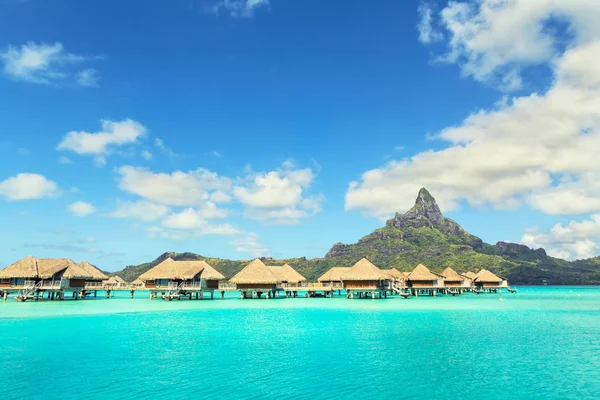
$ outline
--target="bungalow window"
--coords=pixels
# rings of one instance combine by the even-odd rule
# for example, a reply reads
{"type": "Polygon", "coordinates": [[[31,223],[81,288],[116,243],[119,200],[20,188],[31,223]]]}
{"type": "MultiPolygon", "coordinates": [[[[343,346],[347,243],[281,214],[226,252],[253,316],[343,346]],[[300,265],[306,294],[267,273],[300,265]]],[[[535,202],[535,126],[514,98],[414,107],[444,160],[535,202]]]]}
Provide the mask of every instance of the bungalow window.
{"type": "Polygon", "coordinates": [[[15,281],[15,286],[24,286],[25,280],[25,278],[16,278],[15,281]]]}

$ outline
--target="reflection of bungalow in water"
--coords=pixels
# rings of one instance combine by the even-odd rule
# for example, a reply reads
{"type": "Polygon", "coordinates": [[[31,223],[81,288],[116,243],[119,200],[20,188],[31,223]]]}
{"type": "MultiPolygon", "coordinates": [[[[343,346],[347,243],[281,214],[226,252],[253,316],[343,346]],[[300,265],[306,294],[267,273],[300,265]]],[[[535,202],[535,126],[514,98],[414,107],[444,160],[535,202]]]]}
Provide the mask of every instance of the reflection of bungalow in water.
{"type": "Polygon", "coordinates": [[[356,294],[360,297],[369,297],[375,298],[377,294],[379,298],[388,296],[386,291],[388,287],[387,283],[390,279],[389,275],[385,273],[365,258],[363,258],[346,271],[341,277],[344,289],[348,298],[354,298],[356,294]]]}
{"type": "Polygon", "coordinates": [[[275,297],[277,290],[277,285],[281,284],[281,280],[271,268],[266,266],[260,259],[255,259],[247,265],[233,277],[230,280],[231,283],[236,285],[236,290],[241,292],[241,298],[252,298],[253,294],[260,298],[264,292],[267,298],[275,297]]]}
{"type": "Polygon", "coordinates": [[[144,273],[138,278],[143,284],[146,289],[150,291],[150,298],[154,298],[158,293],[162,293],[163,298],[170,300],[184,296],[199,298],[202,299],[206,292],[210,293],[211,299],[214,298],[214,291],[219,289],[219,281],[224,279],[224,276],[203,260],[181,261],[176,261],[170,258],[168,258],[163,261],[148,271],[144,273]]]}
{"type": "Polygon", "coordinates": [[[443,276],[432,272],[422,264],[420,264],[412,271],[411,271],[407,278],[407,283],[411,290],[413,295],[423,294],[427,294],[435,296],[438,292],[444,289],[444,281],[443,276]]]}
{"type": "Polygon", "coordinates": [[[473,279],[473,282],[477,293],[484,291],[493,292],[497,293],[503,289],[508,289],[508,283],[506,279],[498,276],[490,271],[483,269],[477,273],[473,279]]]}
{"type": "Polygon", "coordinates": [[[287,263],[282,266],[267,266],[277,277],[280,281],[278,288],[285,291],[286,296],[290,296],[297,297],[298,291],[307,289],[305,284],[306,278],[289,265],[287,263]]]}
{"type": "Polygon", "coordinates": [[[9,293],[16,293],[17,300],[38,299],[46,293],[49,299],[64,299],[65,292],[71,292],[76,300],[85,287],[86,281],[93,279],[92,275],[69,259],[38,259],[32,256],[27,256],[0,271],[0,289],[4,294],[5,301],[9,293]]]}
{"type": "Polygon", "coordinates": [[[128,286],[127,282],[120,277],[118,276],[113,276],[103,281],[103,285],[105,289],[119,290],[120,289],[127,289],[129,285],[128,286]]]}
{"type": "Polygon", "coordinates": [[[448,266],[441,274],[444,279],[445,289],[446,287],[446,292],[454,295],[457,294],[462,294],[464,290],[469,290],[472,284],[472,280],[464,275],[458,274],[455,270],[448,266]]]}

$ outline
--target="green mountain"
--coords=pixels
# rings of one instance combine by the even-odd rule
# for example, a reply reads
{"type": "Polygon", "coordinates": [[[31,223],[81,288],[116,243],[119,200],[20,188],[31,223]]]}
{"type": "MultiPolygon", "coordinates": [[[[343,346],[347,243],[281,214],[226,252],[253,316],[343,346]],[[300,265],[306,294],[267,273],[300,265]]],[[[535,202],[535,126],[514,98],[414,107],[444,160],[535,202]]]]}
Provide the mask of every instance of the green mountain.
{"type": "MultiPolygon", "coordinates": [[[[499,242],[494,245],[486,244],[479,238],[467,232],[456,222],[443,216],[435,200],[424,187],[419,193],[414,206],[404,214],[397,214],[386,222],[385,226],[360,239],[357,243],[351,244],[336,243],[323,258],[310,259],[302,258],[276,260],[271,258],[263,258],[264,263],[276,265],[289,263],[310,280],[315,280],[332,266],[349,266],[364,256],[381,268],[396,268],[402,271],[410,271],[421,262],[438,273],[449,265],[458,271],[488,269],[509,279],[511,284],[541,284],[545,281],[549,284],[600,284],[600,258],[570,262],[548,256],[542,248],[534,250],[519,244],[499,242]]],[[[229,278],[239,271],[249,260],[237,261],[205,257],[192,253],[164,253],[154,261],[136,266],[130,266],[116,273],[129,282],[168,257],[178,260],[205,260],[229,278]]]]}

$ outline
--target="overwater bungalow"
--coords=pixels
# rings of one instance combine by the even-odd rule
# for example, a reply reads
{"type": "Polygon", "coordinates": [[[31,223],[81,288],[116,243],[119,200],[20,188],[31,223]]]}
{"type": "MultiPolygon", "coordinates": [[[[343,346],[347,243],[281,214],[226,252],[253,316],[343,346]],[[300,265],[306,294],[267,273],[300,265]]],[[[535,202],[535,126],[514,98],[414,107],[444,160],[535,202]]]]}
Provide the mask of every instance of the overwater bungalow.
{"type": "Polygon", "coordinates": [[[340,290],[343,289],[343,285],[342,281],[341,276],[349,271],[351,267],[332,267],[326,272],[318,278],[318,282],[324,285],[330,286],[334,289],[340,290]]]}
{"type": "Polygon", "coordinates": [[[46,294],[49,299],[64,299],[65,292],[71,292],[74,299],[78,299],[85,286],[87,280],[93,279],[92,275],[69,259],[51,258],[39,259],[30,255],[0,270],[0,289],[3,293],[3,299],[7,299],[8,294],[15,293],[18,300],[38,299],[46,294]]]}
{"type": "Polygon", "coordinates": [[[135,290],[143,290],[145,289],[145,285],[143,281],[138,278],[137,277],[130,285],[130,287],[135,290]]]}
{"type": "Polygon", "coordinates": [[[95,296],[97,291],[103,289],[103,281],[104,281],[110,278],[106,275],[96,267],[86,261],[82,261],[77,265],[87,272],[91,275],[91,279],[86,280],[85,285],[85,290],[83,294],[84,296],[93,291],[95,296]]]}
{"type": "Polygon", "coordinates": [[[145,288],[149,290],[151,299],[156,297],[158,293],[162,294],[163,298],[168,300],[179,299],[183,296],[188,296],[191,300],[194,295],[196,299],[203,299],[205,293],[209,293],[211,298],[214,298],[214,291],[219,289],[219,281],[226,278],[203,260],[181,261],[176,261],[170,258],[168,258],[141,275],[138,279],[143,282],[145,288]]]}
{"type": "Polygon", "coordinates": [[[471,271],[466,271],[468,272],[463,272],[462,275],[466,277],[471,279],[472,281],[475,277],[476,275],[477,274],[471,271]]]}
{"type": "Polygon", "coordinates": [[[362,258],[341,276],[343,287],[346,292],[347,297],[354,298],[356,294],[360,297],[370,297],[375,298],[376,296],[380,297],[387,297],[387,291],[388,287],[387,283],[390,279],[389,275],[385,273],[365,258],[362,258]]]}
{"type": "Polygon", "coordinates": [[[404,281],[406,276],[406,275],[401,272],[395,268],[390,268],[392,269],[383,269],[382,271],[391,277],[392,279],[397,280],[404,281]]]}
{"type": "Polygon", "coordinates": [[[442,275],[431,272],[428,268],[421,264],[420,264],[412,271],[411,271],[407,278],[407,283],[412,293],[412,295],[427,294],[435,296],[440,291],[444,289],[444,280],[442,275]]]}
{"type": "Polygon", "coordinates": [[[277,290],[277,285],[281,284],[281,280],[272,269],[267,266],[259,259],[255,259],[247,265],[239,272],[230,279],[231,284],[235,284],[236,290],[241,292],[241,298],[252,298],[254,294],[259,298],[261,298],[263,293],[266,294],[266,298],[271,298],[276,296],[277,290]]]}
{"type": "Polygon", "coordinates": [[[499,276],[486,269],[482,269],[477,273],[473,279],[473,283],[476,289],[475,288],[476,293],[485,292],[485,291],[497,293],[503,289],[509,289],[508,283],[506,279],[499,276]]]}
{"type": "Polygon", "coordinates": [[[287,263],[282,266],[267,266],[279,279],[281,283],[278,285],[278,289],[284,290],[288,298],[291,294],[293,297],[297,297],[298,291],[307,289],[305,282],[306,282],[306,278],[298,272],[287,263]]]}
{"type": "Polygon", "coordinates": [[[463,291],[471,289],[472,280],[464,275],[458,274],[455,270],[448,266],[441,274],[444,280],[445,289],[447,293],[454,295],[463,293],[463,291]]]}
{"type": "Polygon", "coordinates": [[[121,289],[121,290],[125,289],[129,286],[125,280],[118,276],[113,276],[103,281],[103,285],[105,289],[117,290],[121,289]]]}

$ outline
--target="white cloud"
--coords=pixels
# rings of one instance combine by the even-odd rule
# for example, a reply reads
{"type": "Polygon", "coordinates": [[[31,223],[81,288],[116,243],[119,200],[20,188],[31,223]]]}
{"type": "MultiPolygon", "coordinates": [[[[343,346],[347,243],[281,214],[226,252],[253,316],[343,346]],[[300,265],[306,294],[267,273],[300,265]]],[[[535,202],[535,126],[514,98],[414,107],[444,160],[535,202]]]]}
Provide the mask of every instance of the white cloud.
{"type": "Polygon", "coordinates": [[[138,122],[130,119],[119,121],[102,120],[102,131],[91,133],[84,131],[69,131],[59,144],[57,149],[73,151],[78,154],[87,155],[97,155],[96,161],[100,160],[104,161],[104,163],[100,162],[101,166],[105,163],[104,156],[110,153],[111,148],[135,143],[141,137],[145,134],[146,128],[138,122]]]}
{"type": "Polygon", "coordinates": [[[169,156],[169,157],[178,158],[182,157],[182,155],[176,153],[171,149],[167,147],[166,146],[163,140],[159,138],[155,138],[155,146],[159,149],[165,154],[169,156]]]}
{"type": "MultiPolygon", "coordinates": [[[[574,36],[574,42],[578,45],[597,37],[600,27],[593,22],[593,15],[600,15],[600,2],[572,0],[511,0],[479,0],[471,2],[449,2],[439,15],[441,21],[438,27],[446,32],[449,38],[448,45],[449,51],[440,60],[459,64],[464,74],[479,81],[493,84],[504,90],[515,90],[522,87],[520,71],[528,66],[544,64],[551,61],[559,54],[561,39],[552,23],[564,20],[569,21],[569,35],[574,36]]],[[[431,23],[431,19],[425,19],[431,23]]]]}
{"type": "Polygon", "coordinates": [[[29,42],[19,47],[10,45],[7,50],[0,54],[0,60],[3,64],[5,74],[13,79],[38,84],[58,84],[71,82],[86,86],[93,81],[97,82],[97,70],[87,69],[77,71],[76,66],[89,60],[89,58],[79,55],[68,53],[60,42],[52,44],[29,42]]]}
{"type": "MultiPolygon", "coordinates": [[[[463,200],[476,207],[490,205],[502,209],[518,207],[525,202],[549,214],[576,214],[600,211],[600,160],[595,149],[600,148],[600,68],[594,68],[600,61],[600,31],[594,40],[583,41],[580,34],[573,39],[573,44],[567,51],[551,61],[555,79],[546,93],[504,99],[491,109],[475,112],[458,125],[446,128],[432,138],[447,143],[444,149],[424,151],[409,158],[393,161],[381,167],[368,171],[357,181],[351,183],[346,195],[346,209],[360,209],[367,214],[383,218],[410,207],[419,188],[424,186],[431,190],[444,210],[456,208],[463,200]]],[[[497,7],[503,10],[511,4],[523,6],[518,2],[501,2],[497,7]]],[[[522,16],[514,16],[516,29],[523,23],[522,16]]],[[[483,40],[487,40],[487,32],[482,32],[483,40]]],[[[474,35],[470,40],[477,41],[480,36],[474,35]]],[[[513,9],[506,15],[515,15],[513,9]]],[[[456,7],[464,3],[451,3],[456,7]]],[[[491,10],[492,16],[499,10],[491,10]]]]}
{"type": "Polygon", "coordinates": [[[210,235],[233,236],[240,234],[241,231],[236,228],[229,223],[217,224],[207,222],[195,229],[174,229],[157,226],[149,227],[147,231],[150,238],[161,238],[181,241],[210,235]]]}
{"type": "Polygon", "coordinates": [[[314,215],[321,211],[320,205],[323,199],[322,195],[306,197],[304,192],[312,185],[314,174],[310,168],[293,170],[289,168],[294,165],[286,162],[284,168],[266,173],[257,173],[250,177],[250,181],[246,186],[236,186],[233,192],[236,198],[246,207],[245,214],[248,218],[260,220],[267,223],[280,224],[295,224],[302,218],[314,215]]]}
{"type": "Polygon", "coordinates": [[[152,155],[149,151],[145,150],[144,149],[141,153],[141,155],[144,159],[148,161],[152,159],[152,155]]]}
{"type": "Polygon", "coordinates": [[[220,209],[213,203],[210,202],[201,208],[195,209],[191,208],[187,208],[180,212],[172,213],[163,219],[162,224],[165,228],[180,229],[201,229],[206,226],[209,225],[208,220],[226,218],[228,214],[228,210],[224,209],[220,209]]]}
{"type": "Polygon", "coordinates": [[[216,15],[226,14],[232,17],[248,18],[253,16],[256,10],[262,7],[269,7],[269,0],[218,0],[211,5],[206,7],[207,11],[216,15]]]}
{"type": "Polygon", "coordinates": [[[27,173],[21,173],[0,182],[0,196],[4,197],[9,200],[25,200],[36,199],[54,196],[60,193],[56,183],[39,174],[27,173]]]}
{"type": "Polygon", "coordinates": [[[76,201],[68,206],[68,209],[73,215],[81,217],[87,216],[92,214],[96,211],[94,206],[91,204],[86,202],[80,201],[76,201]]]}
{"type": "Polygon", "coordinates": [[[73,161],[69,159],[69,158],[65,156],[60,156],[62,157],[59,157],[58,161],[60,164],[64,164],[64,165],[73,163],[73,161]]]}
{"type": "Polygon", "coordinates": [[[176,171],[170,174],[166,173],[156,173],[144,168],[129,166],[123,166],[118,169],[119,176],[119,187],[123,190],[137,195],[153,202],[174,206],[194,206],[206,204],[213,192],[230,190],[232,180],[205,169],[199,169],[188,172],[176,171]]]}
{"type": "Polygon", "coordinates": [[[156,204],[145,200],[140,200],[133,202],[125,202],[119,201],[116,208],[109,216],[116,218],[134,218],[143,221],[154,221],[166,215],[169,211],[169,207],[160,204],[156,204]]]}
{"type": "Polygon", "coordinates": [[[522,243],[531,247],[542,247],[546,249],[549,255],[560,258],[570,260],[590,258],[597,254],[598,246],[597,242],[600,241],[600,214],[594,214],[588,220],[578,221],[571,221],[568,225],[557,224],[552,227],[549,232],[545,233],[536,228],[530,229],[525,233],[521,239],[522,243]]]}
{"type": "Polygon", "coordinates": [[[82,70],[77,73],[77,80],[78,84],[82,86],[93,87],[98,87],[99,75],[98,70],[91,68],[86,69],[82,70]]]}
{"type": "Polygon", "coordinates": [[[266,257],[270,256],[270,251],[268,247],[261,243],[259,239],[257,234],[251,232],[249,233],[243,233],[236,239],[229,243],[237,252],[241,253],[250,254],[252,258],[261,257],[266,257]]]}
{"type": "Polygon", "coordinates": [[[419,40],[421,43],[428,44],[433,42],[443,40],[443,35],[435,30],[432,23],[433,21],[433,12],[432,7],[429,3],[425,2],[421,2],[418,8],[419,22],[417,28],[419,35],[419,40]]]}

